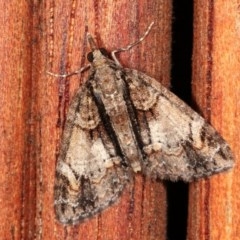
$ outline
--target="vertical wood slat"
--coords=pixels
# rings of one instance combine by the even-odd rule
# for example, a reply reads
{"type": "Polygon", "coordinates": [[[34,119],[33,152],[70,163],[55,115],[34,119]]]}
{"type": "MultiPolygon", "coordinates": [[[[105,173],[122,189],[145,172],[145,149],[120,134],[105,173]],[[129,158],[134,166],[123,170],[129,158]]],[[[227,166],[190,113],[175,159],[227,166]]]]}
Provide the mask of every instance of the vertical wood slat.
{"type": "Polygon", "coordinates": [[[30,132],[31,126],[31,78],[32,50],[31,46],[32,28],[32,6],[30,2],[21,0],[16,2],[15,0],[10,2],[1,1],[0,6],[1,11],[0,18],[0,22],[1,26],[0,31],[1,35],[0,42],[0,69],[1,75],[0,82],[1,86],[0,103],[0,152],[1,156],[0,193],[0,214],[1,218],[0,225],[0,233],[1,239],[26,239],[25,237],[30,228],[34,231],[35,201],[35,195],[33,196],[35,179],[34,164],[30,158],[30,149],[34,144],[32,141],[30,132]],[[29,196],[33,197],[29,202],[29,196]]]}
{"type": "MultiPolygon", "coordinates": [[[[86,42],[86,25],[88,30],[96,39],[100,46],[110,50],[125,46],[139,38],[151,22],[155,21],[154,27],[145,41],[135,48],[128,52],[120,54],[119,59],[124,66],[138,69],[161,81],[167,86],[169,85],[170,65],[171,24],[171,1],[122,1],[88,1],[84,3],[80,1],[67,2],[63,1],[47,1],[46,15],[47,27],[47,62],[48,70],[58,73],[75,70],[87,63],[85,56],[89,49],[86,42]]],[[[84,223],[71,227],[65,227],[56,221],[53,210],[53,189],[56,154],[59,147],[61,133],[68,106],[73,94],[80,84],[86,80],[87,73],[83,73],[84,77],[74,76],[69,79],[59,79],[43,76],[38,85],[39,98],[38,102],[41,113],[41,157],[40,176],[42,183],[37,192],[40,201],[37,219],[37,233],[41,235],[39,239],[140,239],[166,239],[166,193],[162,183],[143,179],[140,175],[136,176],[133,188],[127,188],[117,203],[112,206],[101,214],[84,223]]]]}
{"type": "Polygon", "coordinates": [[[140,45],[128,53],[121,54],[120,59],[124,66],[138,69],[160,80],[168,87],[170,71],[171,15],[171,1],[90,1],[86,3],[79,1],[52,1],[11,1],[11,3],[1,3],[1,37],[0,41],[1,53],[1,84],[2,94],[0,95],[1,111],[0,129],[2,138],[0,147],[1,157],[0,195],[1,209],[0,236],[6,239],[97,239],[165,239],[166,229],[166,204],[165,189],[161,183],[143,179],[139,174],[135,180],[134,189],[129,189],[120,197],[120,201],[100,215],[85,223],[72,227],[64,227],[55,220],[53,209],[53,190],[55,163],[59,145],[62,128],[69,102],[79,84],[79,76],[75,76],[70,79],[53,79],[46,74],[47,70],[59,72],[74,70],[85,63],[85,56],[87,51],[85,33],[86,25],[100,44],[110,50],[123,46],[135,40],[143,33],[150,22],[155,21],[154,28],[147,39],[140,45]]]}
{"type": "Polygon", "coordinates": [[[239,33],[239,1],[207,0],[194,2],[194,40],[193,63],[193,94],[197,105],[205,116],[229,143],[234,153],[236,161],[236,167],[227,173],[223,173],[210,178],[191,184],[190,191],[188,238],[189,240],[208,239],[239,239],[239,198],[237,194],[239,191],[239,173],[238,160],[240,156],[239,145],[238,147],[240,124],[239,116],[240,110],[239,106],[240,86],[240,61],[239,54],[240,50],[239,33]]]}

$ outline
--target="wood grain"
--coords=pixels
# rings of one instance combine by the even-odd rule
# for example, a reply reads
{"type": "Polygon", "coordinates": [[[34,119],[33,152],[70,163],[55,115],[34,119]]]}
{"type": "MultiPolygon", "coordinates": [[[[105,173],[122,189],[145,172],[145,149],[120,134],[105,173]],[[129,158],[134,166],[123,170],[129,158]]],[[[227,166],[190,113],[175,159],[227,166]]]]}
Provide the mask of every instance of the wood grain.
{"type": "MultiPolygon", "coordinates": [[[[89,31],[93,35],[100,46],[104,47],[110,51],[133,42],[141,36],[151,22],[156,21],[153,29],[145,41],[130,51],[119,55],[120,62],[125,66],[143,71],[161,81],[167,86],[169,85],[170,66],[171,20],[171,3],[164,1],[127,1],[89,1],[85,3],[78,1],[56,1],[47,3],[47,39],[47,62],[48,70],[57,73],[71,72],[87,64],[85,57],[89,49],[86,40],[86,32],[89,31]]],[[[39,239],[117,239],[166,239],[166,196],[165,189],[162,183],[144,179],[140,175],[136,175],[134,187],[126,189],[119,201],[101,214],[80,225],[65,227],[56,221],[53,210],[53,193],[54,173],[56,157],[60,143],[60,139],[70,100],[78,87],[86,80],[87,72],[80,76],[76,76],[66,79],[56,79],[49,76],[39,83],[39,106],[44,114],[41,124],[41,139],[41,157],[40,176],[42,183],[38,190],[38,200],[42,200],[38,208],[37,225],[37,232],[42,234],[39,239]]]]}
{"type": "Polygon", "coordinates": [[[84,66],[87,62],[85,58],[88,48],[86,40],[87,30],[94,35],[98,43],[110,51],[116,48],[124,46],[139,38],[151,22],[155,21],[154,27],[147,39],[129,52],[123,53],[118,57],[124,66],[137,69],[146,73],[162,82],[165,86],[169,86],[170,70],[171,18],[171,1],[146,1],[140,0],[136,1],[62,1],[58,0],[40,1],[18,1],[14,0],[8,3],[0,2],[1,16],[1,35],[0,42],[1,80],[0,110],[1,114],[0,125],[1,140],[0,149],[1,156],[0,197],[1,209],[0,236],[4,239],[42,239],[46,240],[63,239],[166,239],[166,197],[165,188],[163,183],[144,179],[138,174],[132,189],[126,189],[119,202],[91,220],[73,227],[65,227],[56,221],[53,209],[53,189],[55,173],[55,166],[62,132],[69,103],[76,89],[85,81],[87,73],[66,79],[52,77],[46,74],[46,70],[58,73],[70,72],[84,66]]]}
{"type": "Polygon", "coordinates": [[[193,62],[193,93],[196,106],[211,123],[222,135],[230,145],[235,155],[236,163],[234,170],[191,184],[190,191],[188,238],[189,240],[218,239],[239,239],[239,198],[237,195],[239,188],[239,170],[238,161],[240,154],[238,145],[240,125],[239,116],[240,71],[240,63],[239,52],[240,48],[239,35],[239,1],[229,1],[217,0],[218,1],[207,0],[194,2],[194,39],[193,62]]]}
{"type": "Polygon", "coordinates": [[[36,199],[34,190],[36,179],[34,159],[31,158],[31,148],[37,147],[31,134],[32,120],[31,97],[32,47],[31,49],[32,37],[32,21],[28,20],[32,18],[32,5],[27,1],[13,1],[9,2],[1,2],[0,7],[2,11],[0,18],[1,26],[0,31],[1,35],[0,42],[0,68],[1,75],[0,82],[1,86],[0,103],[0,151],[1,155],[0,194],[0,214],[1,218],[0,225],[0,233],[1,239],[26,239],[26,232],[34,231],[34,223],[36,199]]]}

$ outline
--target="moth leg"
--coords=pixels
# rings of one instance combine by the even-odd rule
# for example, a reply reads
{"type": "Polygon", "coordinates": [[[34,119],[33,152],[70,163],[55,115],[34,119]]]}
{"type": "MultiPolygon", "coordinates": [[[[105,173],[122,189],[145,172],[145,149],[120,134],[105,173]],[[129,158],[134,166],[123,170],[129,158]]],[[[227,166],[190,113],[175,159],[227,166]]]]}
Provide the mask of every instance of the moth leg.
{"type": "Polygon", "coordinates": [[[134,47],[135,46],[143,41],[149,33],[154,23],[153,21],[148,27],[146,31],[142,37],[138,40],[135,42],[130,44],[125,47],[117,49],[112,51],[111,54],[112,58],[117,65],[121,66],[121,65],[117,58],[115,54],[119,52],[127,51],[134,47]]]}
{"type": "Polygon", "coordinates": [[[65,78],[73,75],[81,73],[89,68],[90,68],[91,65],[89,64],[81,68],[80,69],[70,73],[62,74],[57,74],[47,71],[46,73],[52,76],[57,77],[61,77],[65,78]]]}

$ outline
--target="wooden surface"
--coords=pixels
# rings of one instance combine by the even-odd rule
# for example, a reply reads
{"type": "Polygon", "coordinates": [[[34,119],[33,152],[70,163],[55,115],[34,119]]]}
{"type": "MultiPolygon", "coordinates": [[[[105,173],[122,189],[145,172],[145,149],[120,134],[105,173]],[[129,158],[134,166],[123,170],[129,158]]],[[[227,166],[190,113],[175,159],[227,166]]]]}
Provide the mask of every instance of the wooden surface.
{"type": "Polygon", "coordinates": [[[171,17],[171,1],[85,1],[32,1],[14,0],[9,3],[0,2],[1,16],[1,37],[0,41],[1,55],[1,87],[0,104],[1,118],[0,122],[1,140],[0,148],[1,156],[0,195],[1,209],[0,236],[4,239],[42,239],[46,240],[67,239],[165,239],[166,229],[166,195],[164,185],[160,182],[153,182],[144,179],[140,176],[136,176],[135,183],[131,188],[127,188],[117,203],[101,214],[82,224],[67,228],[56,221],[53,209],[53,190],[56,161],[65,118],[70,101],[75,91],[86,79],[87,73],[66,79],[52,77],[46,74],[46,70],[58,73],[70,72],[79,68],[87,63],[85,58],[88,48],[86,41],[86,34],[87,30],[95,36],[98,43],[109,50],[124,46],[138,39],[152,21],[156,23],[147,39],[129,52],[123,53],[119,58],[124,66],[140,70],[157,79],[168,86],[170,71],[171,17]]]}
{"type": "MultiPolygon", "coordinates": [[[[148,73],[166,83],[169,81],[170,66],[169,62],[170,52],[170,28],[165,26],[170,24],[171,14],[170,4],[163,1],[154,1],[150,3],[142,1],[88,1],[84,4],[55,1],[55,7],[49,5],[49,11],[47,31],[48,61],[48,69],[53,72],[70,72],[86,64],[85,56],[89,49],[85,39],[87,30],[94,36],[99,46],[104,47],[110,51],[133,42],[141,36],[152,21],[157,21],[147,39],[142,44],[128,52],[121,54],[119,58],[123,65],[132,68],[136,68],[148,73]],[[168,61],[162,61],[165,57],[168,61]],[[160,41],[161,47],[157,46],[160,41]]],[[[43,229],[43,239],[133,239],[165,239],[166,220],[165,190],[163,184],[143,179],[140,175],[136,177],[134,186],[127,188],[117,203],[99,215],[84,223],[73,227],[65,227],[56,221],[54,215],[52,207],[53,197],[49,194],[53,189],[55,163],[51,160],[56,159],[54,151],[58,151],[59,140],[66,114],[66,110],[75,90],[86,80],[87,72],[82,77],[76,76],[66,79],[57,79],[50,77],[48,81],[43,81],[42,89],[46,89],[49,82],[53,83],[52,94],[55,98],[50,106],[53,110],[49,110],[53,115],[45,116],[46,123],[41,127],[48,130],[50,126],[55,127],[58,122],[55,139],[49,149],[49,142],[52,137],[48,132],[43,133],[44,142],[42,147],[47,151],[42,152],[51,162],[42,162],[43,176],[43,186],[48,186],[49,190],[38,194],[43,196],[42,216],[38,216],[44,225],[38,227],[43,229]]],[[[45,93],[44,98],[50,100],[45,93]]]]}
{"type": "MultiPolygon", "coordinates": [[[[147,39],[129,52],[123,53],[118,57],[124,66],[140,70],[169,86],[171,30],[171,1],[89,1],[85,3],[81,1],[14,1],[0,3],[1,15],[0,62],[1,75],[0,114],[0,142],[1,164],[0,187],[0,235],[2,239],[105,239],[166,239],[166,198],[164,186],[159,182],[152,182],[137,175],[133,188],[128,188],[116,204],[88,222],[72,227],[64,227],[55,220],[53,208],[53,190],[55,165],[59,148],[61,135],[69,103],[75,91],[86,79],[87,73],[67,79],[54,78],[47,75],[46,71],[60,73],[69,72],[85,65],[88,48],[86,41],[86,29],[95,36],[98,44],[110,50],[123,46],[137,39],[151,22],[155,21],[154,27],[147,39]]],[[[240,87],[239,41],[240,29],[239,4],[237,0],[226,1],[220,0],[213,1],[199,0],[195,2],[193,73],[193,94],[196,108],[214,125],[230,144],[235,154],[236,165],[233,171],[191,184],[190,193],[188,239],[218,239],[240,239],[239,214],[239,147],[240,109],[239,105],[240,87]]]]}
{"type": "Polygon", "coordinates": [[[240,184],[239,171],[239,163],[240,152],[239,148],[240,114],[239,102],[240,98],[240,43],[239,39],[240,33],[240,27],[239,2],[234,0],[230,1],[216,0],[217,1],[207,0],[199,0],[194,2],[194,40],[193,63],[193,94],[196,107],[205,117],[222,135],[229,143],[235,155],[236,163],[234,170],[214,176],[208,179],[190,184],[188,240],[231,240],[240,239],[239,210],[239,188],[240,184]]]}
{"type": "Polygon", "coordinates": [[[0,41],[0,70],[1,74],[0,83],[1,87],[0,102],[0,164],[1,162],[0,178],[0,239],[20,239],[29,229],[34,230],[34,223],[36,199],[32,194],[34,192],[30,190],[30,185],[35,186],[35,163],[30,160],[30,148],[35,146],[34,140],[31,135],[32,118],[31,109],[31,64],[32,64],[30,43],[32,39],[31,33],[32,29],[32,22],[28,20],[32,18],[32,14],[28,1],[14,1],[8,2],[1,2],[0,5],[1,12],[0,17],[0,32],[1,36],[0,41]],[[25,227],[22,226],[24,221],[25,227]]]}

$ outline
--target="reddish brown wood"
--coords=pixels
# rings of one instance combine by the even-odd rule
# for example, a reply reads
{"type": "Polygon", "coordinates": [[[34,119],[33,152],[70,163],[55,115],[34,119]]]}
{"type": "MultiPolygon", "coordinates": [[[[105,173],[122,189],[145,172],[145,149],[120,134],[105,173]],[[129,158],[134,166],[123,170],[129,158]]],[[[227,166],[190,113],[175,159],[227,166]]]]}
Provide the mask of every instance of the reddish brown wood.
{"type": "Polygon", "coordinates": [[[32,121],[31,116],[31,75],[32,53],[31,45],[32,29],[32,8],[27,1],[14,1],[8,2],[1,2],[0,5],[1,12],[0,17],[1,21],[0,36],[0,48],[1,74],[0,83],[1,87],[0,102],[0,151],[1,155],[0,194],[0,214],[1,218],[0,225],[0,239],[25,239],[26,234],[29,230],[34,231],[35,202],[35,196],[33,195],[35,183],[35,164],[31,161],[30,152],[30,148],[35,145],[30,132],[32,121]]]}
{"type": "Polygon", "coordinates": [[[240,110],[239,106],[240,82],[240,61],[239,54],[240,50],[239,33],[239,2],[234,0],[232,1],[214,0],[194,1],[194,42],[193,65],[193,90],[194,98],[198,107],[204,115],[222,135],[229,143],[234,153],[236,161],[236,165],[233,171],[217,175],[208,179],[199,181],[190,185],[190,191],[188,239],[194,240],[213,239],[238,239],[240,235],[239,228],[239,198],[238,194],[240,185],[238,160],[240,156],[239,146],[239,137],[240,123],[239,116],[240,110]]]}
{"type": "MultiPolygon", "coordinates": [[[[155,20],[155,25],[146,40],[129,52],[123,53],[118,57],[124,66],[138,69],[159,80],[168,86],[169,82],[170,68],[171,18],[171,1],[165,1],[100,1],[58,1],[47,1],[46,12],[47,33],[46,42],[47,48],[46,52],[47,70],[58,73],[74,71],[87,63],[85,59],[86,54],[89,50],[86,40],[86,29],[95,36],[99,45],[111,50],[127,45],[140,37],[151,22],[155,20]]],[[[41,140],[41,151],[39,157],[37,198],[38,202],[37,217],[37,233],[41,239],[117,239],[166,239],[166,196],[164,187],[162,183],[143,179],[140,175],[136,177],[133,188],[127,188],[117,203],[96,217],[82,224],[71,227],[64,227],[55,220],[53,208],[53,190],[55,162],[67,109],[71,98],[76,90],[86,79],[87,73],[67,79],[59,79],[47,76],[44,72],[37,85],[38,93],[38,104],[41,115],[41,140]]]]}
{"type": "Polygon", "coordinates": [[[1,16],[0,43],[1,79],[0,110],[1,114],[0,125],[1,141],[0,145],[1,161],[0,188],[0,217],[0,239],[42,239],[46,240],[67,239],[166,239],[166,193],[162,183],[145,179],[138,175],[135,180],[134,188],[127,188],[117,203],[98,216],[82,224],[67,228],[56,221],[53,209],[53,190],[56,160],[63,126],[69,102],[77,88],[86,80],[87,72],[81,76],[74,76],[68,79],[61,79],[50,77],[45,71],[52,71],[58,73],[75,70],[87,63],[85,57],[88,50],[86,39],[86,27],[96,38],[98,43],[109,50],[124,46],[138,39],[152,21],[155,21],[155,25],[147,39],[129,52],[123,53],[119,58],[124,66],[138,69],[157,79],[168,86],[170,70],[171,16],[171,1],[87,1],[62,1],[58,0],[42,1],[35,1],[31,4],[27,1],[0,2],[1,16]]]}

